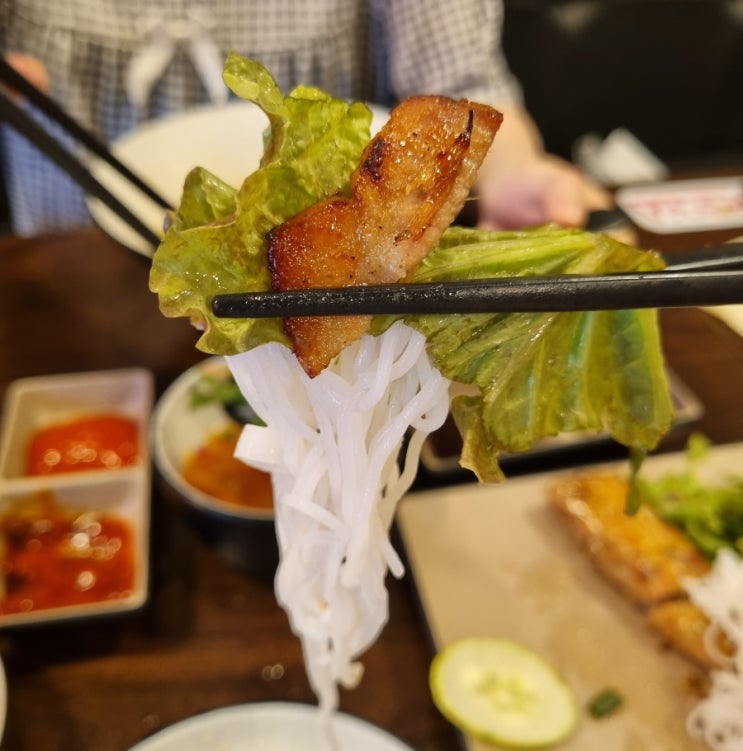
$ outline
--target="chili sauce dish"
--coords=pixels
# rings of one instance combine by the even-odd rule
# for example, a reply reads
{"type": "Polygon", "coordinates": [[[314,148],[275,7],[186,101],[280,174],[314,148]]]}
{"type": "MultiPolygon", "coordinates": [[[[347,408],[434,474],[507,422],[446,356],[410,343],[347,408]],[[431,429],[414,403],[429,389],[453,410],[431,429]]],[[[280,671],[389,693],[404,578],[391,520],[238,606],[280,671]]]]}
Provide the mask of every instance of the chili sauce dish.
{"type": "Polygon", "coordinates": [[[77,618],[120,614],[141,608],[148,598],[150,520],[151,462],[148,427],[153,405],[153,377],[147,369],[125,369],[22,378],[11,383],[5,394],[0,432],[0,628],[57,622],[77,618]]]}
{"type": "Polygon", "coordinates": [[[223,357],[209,357],[183,373],[166,390],[155,407],[151,428],[151,441],[156,477],[165,494],[188,518],[197,533],[230,564],[256,574],[273,574],[278,558],[274,521],[273,498],[269,475],[245,464],[232,455],[243,425],[249,422],[261,423],[240,394],[223,357]]]}

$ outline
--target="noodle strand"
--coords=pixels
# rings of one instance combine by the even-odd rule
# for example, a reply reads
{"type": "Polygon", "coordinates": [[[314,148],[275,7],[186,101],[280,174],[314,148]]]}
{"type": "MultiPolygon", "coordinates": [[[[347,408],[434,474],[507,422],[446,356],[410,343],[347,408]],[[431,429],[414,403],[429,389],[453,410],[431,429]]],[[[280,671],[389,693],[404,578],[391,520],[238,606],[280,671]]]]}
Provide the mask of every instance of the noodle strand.
{"type": "Polygon", "coordinates": [[[399,577],[404,573],[403,564],[388,538],[397,502],[412,484],[424,436],[442,425],[448,413],[448,382],[428,360],[424,336],[399,321],[379,337],[367,336],[345,349],[332,365],[310,380],[289,349],[277,344],[267,344],[227,358],[238,387],[267,427],[247,426],[235,452],[239,459],[271,472],[280,558],[275,580],[276,594],[302,644],[308,678],[324,712],[337,708],[339,687],[355,687],[364,669],[356,660],[375,640],[388,619],[388,600],[384,580],[388,571],[399,577]],[[411,427],[403,469],[399,465],[400,453],[411,427]]]}

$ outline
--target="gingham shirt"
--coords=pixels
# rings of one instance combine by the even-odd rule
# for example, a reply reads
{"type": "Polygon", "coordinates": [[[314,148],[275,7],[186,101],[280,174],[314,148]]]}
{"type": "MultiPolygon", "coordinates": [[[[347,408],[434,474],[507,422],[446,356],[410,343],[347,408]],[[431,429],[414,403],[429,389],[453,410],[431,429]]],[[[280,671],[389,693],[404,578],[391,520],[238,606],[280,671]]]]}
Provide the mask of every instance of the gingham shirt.
{"type": "MultiPolygon", "coordinates": [[[[263,0],[119,0],[0,0],[0,50],[32,53],[44,62],[51,77],[52,94],[74,118],[109,142],[149,119],[209,101],[208,92],[183,39],[176,43],[174,54],[150,91],[144,107],[133,106],[126,95],[125,80],[131,62],[147,43],[152,24],[183,21],[195,15],[206,19],[207,34],[223,57],[232,49],[263,63],[286,93],[299,83],[318,86],[334,95],[390,105],[413,93],[438,93],[496,104],[520,99],[520,91],[503,60],[500,47],[502,7],[498,0],[263,0]]],[[[16,133],[6,127],[2,132],[3,160],[15,232],[22,234],[72,227],[91,222],[79,187],[16,133]]]]}

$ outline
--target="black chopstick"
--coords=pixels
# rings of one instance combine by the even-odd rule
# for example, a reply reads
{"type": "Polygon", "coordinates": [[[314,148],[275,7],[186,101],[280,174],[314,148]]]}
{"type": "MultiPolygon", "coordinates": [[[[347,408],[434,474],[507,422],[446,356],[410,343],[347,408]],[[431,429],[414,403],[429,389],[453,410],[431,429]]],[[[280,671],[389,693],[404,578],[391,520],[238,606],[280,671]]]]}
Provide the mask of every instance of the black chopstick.
{"type": "Polygon", "coordinates": [[[167,209],[172,208],[169,202],[111,153],[108,147],[92,133],[87,130],[71,117],[51,98],[32,84],[0,56],[0,81],[10,88],[16,91],[32,103],[51,120],[57,123],[90,151],[105,161],[136,187],[159,205],[167,209]]]}
{"type": "Polygon", "coordinates": [[[212,310],[218,318],[257,318],[306,316],[450,314],[465,313],[596,311],[600,310],[710,306],[743,303],[743,271],[670,271],[639,273],[516,277],[432,283],[342,287],[216,295],[212,300],[212,310]]]}
{"type": "Polygon", "coordinates": [[[675,253],[667,258],[667,270],[682,271],[737,269],[743,268],[743,242],[730,242],[719,246],[675,253]]]}
{"type": "Polygon", "coordinates": [[[69,174],[86,192],[99,199],[128,224],[154,248],[160,243],[161,239],[97,180],[77,157],[67,150],[40,125],[37,121],[0,89],[0,121],[5,121],[31,143],[54,161],[58,166],[69,174]]]}

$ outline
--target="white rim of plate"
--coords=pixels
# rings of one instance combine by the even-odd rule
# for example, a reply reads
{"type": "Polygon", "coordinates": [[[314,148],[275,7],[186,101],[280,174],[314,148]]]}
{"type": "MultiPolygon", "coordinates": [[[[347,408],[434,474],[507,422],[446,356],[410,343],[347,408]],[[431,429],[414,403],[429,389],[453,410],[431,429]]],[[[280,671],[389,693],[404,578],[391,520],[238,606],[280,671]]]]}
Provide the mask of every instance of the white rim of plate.
{"type": "Polygon", "coordinates": [[[4,734],[7,711],[7,681],[4,666],[2,661],[0,658],[0,742],[1,742],[4,734]]]}
{"type": "MultiPolygon", "coordinates": [[[[237,175],[219,174],[225,165],[207,149],[208,157],[196,156],[193,164],[186,163],[182,171],[176,174],[167,169],[165,178],[149,164],[148,152],[166,136],[171,136],[174,144],[192,139],[192,134],[206,129],[217,134],[226,127],[229,134],[241,133],[244,157],[257,168],[263,150],[260,135],[268,124],[268,117],[255,103],[239,99],[233,99],[222,105],[201,104],[145,122],[111,142],[112,152],[177,206],[180,199],[183,181],[192,167],[199,165],[216,172],[222,178],[239,186],[250,171],[237,175]]],[[[91,173],[131,210],[158,236],[161,232],[166,211],[135,188],[102,159],[94,158],[91,163],[91,173]]],[[[116,241],[138,254],[151,258],[154,249],[99,199],[89,196],[86,201],[95,223],[116,241]]],[[[387,119],[389,110],[379,104],[367,103],[372,113],[372,136],[378,131],[387,119]]]]}
{"type": "MultiPolygon", "coordinates": [[[[195,747],[184,745],[190,742],[197,742],[202,738],[210,744],[209,748],[218,748],[222,751],[241,751],[244,746],[234,747],[228,736],[240,731],[242,723],[248,731],[251,724],[276,723],[276,727],[285,727],[288,722],[295,726],[295,731],[304,737],[313,724],[322,725],[323,716],[317,706],[295,702],[259,702],[219,708],[189,717],[163,729],[132,747],[129,751],[174,751],[179,748],[188,751],[195,747]]],[[[343,712],[335,712],[332,716],[332,726],[338,733],[337,738],[340,743],[347,737],[356,744],[360,742],[365,744],[346,751],[364,751],[368,741],[370,751],[413,751],[411,747],[388,732],[368,721],[343,712]]]]}
{"type": "Polygon", "coordinates": [[[150,439],[152,450],[153,461],[158,472],[177,492],[188,495],[189,501],[193,506],[209,513],[229,518],[238,518],[255,521],[273,522],[274,518],[273,510],[241,506],[229,503],[206,493],[189,484],[167,458],[162,442],[163,427],[185,391],[194,386],[203,375],[222,366],[227,367],[225,358],[221,356],[212,356],[194,365],[179,376],[166,388],[154,408],[150,424],[150,439]]]}

